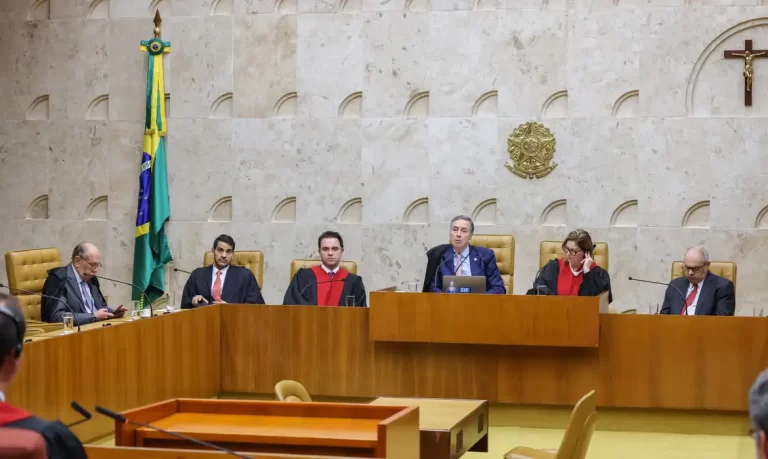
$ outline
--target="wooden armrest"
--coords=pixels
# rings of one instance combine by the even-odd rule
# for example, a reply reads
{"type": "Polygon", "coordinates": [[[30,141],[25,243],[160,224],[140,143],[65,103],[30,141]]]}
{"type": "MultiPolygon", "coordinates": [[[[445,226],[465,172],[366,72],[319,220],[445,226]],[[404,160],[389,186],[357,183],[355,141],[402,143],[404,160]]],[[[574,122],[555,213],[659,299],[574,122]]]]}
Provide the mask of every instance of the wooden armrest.
{"type": "Polygon", "coordinates": [[[509,451],[504,455],[504,459],[554,459],[556,454],[555,452],[550,452],[542,450],[535,449],[523,446],[517,447],[509,451]]]}

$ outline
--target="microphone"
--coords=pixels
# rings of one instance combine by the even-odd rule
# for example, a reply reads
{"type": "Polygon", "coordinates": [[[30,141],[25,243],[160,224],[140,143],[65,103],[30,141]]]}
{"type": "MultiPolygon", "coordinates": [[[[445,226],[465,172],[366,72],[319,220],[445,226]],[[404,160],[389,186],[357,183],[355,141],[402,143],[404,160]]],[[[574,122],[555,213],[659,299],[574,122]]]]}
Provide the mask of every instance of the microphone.
{"type": "Polygon", "coordinates": [[[683,305],[684,315],[688,315],[686,304],[687,302],[686,298],[682,291],[675,286],[670,283],[666,283],[654,281],[639,279],[631,276],[628,278],[630,281],[634,281],[667,286],[671,287],[679,293],[683,300],[683,305]]]}
{"type": "Polygon", "coordinates": [[[104,276],[98,276],[94,275],[94,277],[118,283],[125,285],[131,286],[142,293],[145,298],[147,302],[147,306],[150,311],[150,316],[154,316],[152,309],[151,301],[144,291],[139,288],[134,284],[114,279],[109,278],[104,276]]]}
{"type": "MultiPolygon", "coordinates": [[[[440,271],[441,266],[447,261],[451,260],[452,262],[452,258],[442,260],[435,270],[434,281],[435,288],[437,288],[437,276],[440,271]]],[[[461,265],[462,265],[464,260],[469,257],[468,253],[467,257],[463,257],[461,261],[461,262],[453,271],[454,276],[458,270],[461,269],[461,265]]],[[[441,259],[445,253],[448,249],[447,250],[440,254],[441,259]]]]}
{"type": "Polygon", "coordinates": [[[190,437],[182,434],[169,431],[149,424],[131,420],[120,414],[106,408],[100,406],[96,406],[95,411],[116,421],[123,424],[131,424],[136,426],[148,428],[181,439],[218,451],[237,457],[247,459],[252,459],[251,457],[217,445],[190,437]]]}
{"type": "Polygon", "coordinates": [[[76,401],[72,401],[70,405],[72,409],[79,413],[82,417],[84,418],[80,420],[66,425],[67,428],[70,428],[76,425],[80,424],[89,420],[92,418],[92,414],[86,410],[80,405],[76,401]]]}
{"type": "Polygon", "coordinates": [[[191,272],[181,269],[177,268],[173,268],[174,272],[181,272],[192,275],[191,274],[191,272]]]}
{"type": "Polygon", "coordinates": [[[329,283],[338,282],[344,282],[346,279],[346,277],[342,279],[334,279],[322,281],[312,282],[306,285],[300,292],[299,297],[303,299],[303,294],[310,286],[329,283]]]}
{"type": "Polygon", "coordinates": [[[77,316],[71,308],[67,303],[67,302],[60,298],[36,292],[10,287],[1,283],[0,282],[0,287],[5,288],[11,291],[15,291],[27,294],[37,295],[42,297],[55,300],[62,303],[70,313],[72,313],[74,320],[74,322],[77,326],[77,331],[80,332],[81,330],[79,321],[77,320],[77,316]]]}

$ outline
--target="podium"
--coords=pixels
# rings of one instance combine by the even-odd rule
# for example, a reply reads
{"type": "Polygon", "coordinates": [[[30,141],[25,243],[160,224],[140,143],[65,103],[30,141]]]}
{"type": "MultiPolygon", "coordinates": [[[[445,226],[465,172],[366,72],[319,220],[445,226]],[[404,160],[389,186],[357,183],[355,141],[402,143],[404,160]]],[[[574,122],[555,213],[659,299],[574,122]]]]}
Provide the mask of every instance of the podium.
{"type": "Polygon", "coordinates": [[[608,296],[606,292],[597,297],[563,296],[532,296],[510,295],[379,292],[370,292],[369,340],[376,341],[533,346],[598,348],[600,313],[608,313],[608,296]]]}
{"type": "MultiPolygon", "coordinates": [[[[381,406],[338,403],[288,403],[282,402],[198,399],[173,399],[155,404],[121,412],[130,420],[152,425],[239,452],[335,457],[406,459],[419,459],[419,407],[381,406]]],[[[115,422],[115,446],[166,449],[201,449],[198,445],[149,428],[115,422]]]]}

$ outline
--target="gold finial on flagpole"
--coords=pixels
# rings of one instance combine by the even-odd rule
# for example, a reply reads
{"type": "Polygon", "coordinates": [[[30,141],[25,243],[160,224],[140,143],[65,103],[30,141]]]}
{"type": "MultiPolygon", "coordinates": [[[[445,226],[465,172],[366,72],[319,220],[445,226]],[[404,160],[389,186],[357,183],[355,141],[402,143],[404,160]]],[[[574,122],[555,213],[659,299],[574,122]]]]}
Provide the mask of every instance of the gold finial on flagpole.
{"type": "Polygon", "coordinates": [[[158,10],[157,8],[155,16],[153,21],[155,25],[154,34],[155,38],[160,38],[161,33],[160,24],[162,23],[162,19],[159,12],[159,8],[158,10]]]}

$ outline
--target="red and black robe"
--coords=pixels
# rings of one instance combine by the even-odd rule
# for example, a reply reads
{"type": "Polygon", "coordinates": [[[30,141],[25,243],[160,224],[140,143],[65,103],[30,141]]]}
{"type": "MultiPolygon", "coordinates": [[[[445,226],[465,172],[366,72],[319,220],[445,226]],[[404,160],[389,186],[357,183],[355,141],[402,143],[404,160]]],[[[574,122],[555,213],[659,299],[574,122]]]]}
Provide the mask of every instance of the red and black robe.
{"type": "Polygon", "coordinates": [[[330,307],[347,306],[347,297],[354,297],[354,307],[367,307],[366,292],[361,277],[351,273],[341,267],[332,278],[320,265],[309,269],[303,268],[298,270],[292,279],[284,297],[283,305],[313,305],[330,307]]]}
{"type": "Polygon", "coordinates": [[[33,431],[39,433],[44,439],[46,443],[48,458],[70,458],[75,459],[88,458],[81,443],[76,436],[61,423],[46,421],[31,414],[0,401],[0,427],[9,427],[33,431]]]}
{"type": "Polygon", "coordinates": [[[612,302],[612,296],[609,273],[595,263],[587,274],[580,272],[575,277],[564,257],[550,261],[541,269],[533,283],[533,288],[527,291],[528,295],[544,294],[566,296],[597,296],[605,291],[609,291],[609,302],[612,302]]]}

